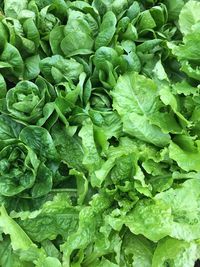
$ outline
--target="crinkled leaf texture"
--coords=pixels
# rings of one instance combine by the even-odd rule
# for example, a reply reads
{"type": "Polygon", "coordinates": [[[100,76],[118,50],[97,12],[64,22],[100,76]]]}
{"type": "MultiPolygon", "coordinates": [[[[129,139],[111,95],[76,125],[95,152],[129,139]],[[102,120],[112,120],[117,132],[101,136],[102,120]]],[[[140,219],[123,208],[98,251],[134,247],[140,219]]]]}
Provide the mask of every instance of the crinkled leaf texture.
{"type": "Polygon", "coordinates": [[[0,6],[0,266],[5,267],[186,267],[194,267],[196,261],[200,259],[200,86],[200,2],[196,0],[92,0],[88,1],[42,0],[1,0],[0,6]]]}

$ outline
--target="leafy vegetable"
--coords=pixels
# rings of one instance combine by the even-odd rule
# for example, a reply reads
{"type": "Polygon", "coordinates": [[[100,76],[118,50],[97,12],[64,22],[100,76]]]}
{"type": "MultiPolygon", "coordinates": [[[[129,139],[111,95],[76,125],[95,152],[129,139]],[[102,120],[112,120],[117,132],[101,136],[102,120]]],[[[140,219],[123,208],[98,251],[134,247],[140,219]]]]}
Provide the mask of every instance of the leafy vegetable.
{"type": "Polygon", "coordinates": [[[196,0],[166,0],[160,1],[106,0],[75,1],[53,0],[35,0],[27,1],[5,0],[0,2],[0,202],[0,267],[94,267],[194,267],[196,261],[200,259],[200,215],[199,211],[200,195],[200,53],[199,47],[200,37],[200,3],[196,0]]]}

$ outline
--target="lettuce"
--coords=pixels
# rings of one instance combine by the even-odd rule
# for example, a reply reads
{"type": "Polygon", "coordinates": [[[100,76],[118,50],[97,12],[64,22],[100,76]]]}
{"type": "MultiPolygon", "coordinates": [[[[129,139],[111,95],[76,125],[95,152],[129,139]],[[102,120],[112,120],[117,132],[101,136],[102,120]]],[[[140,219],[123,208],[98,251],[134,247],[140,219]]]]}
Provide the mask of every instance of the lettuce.
{"type": "Polygon", "coordinates": [[[195,267],[200,259],[200,215],[199,211],[200,195],[200,52],[200,3],[196,0],[137,0],[93,0],[83,1],[47,0],[5,0],[0,2],[0,234],[0,266],[5,267],[132,267],[195,267]]]}

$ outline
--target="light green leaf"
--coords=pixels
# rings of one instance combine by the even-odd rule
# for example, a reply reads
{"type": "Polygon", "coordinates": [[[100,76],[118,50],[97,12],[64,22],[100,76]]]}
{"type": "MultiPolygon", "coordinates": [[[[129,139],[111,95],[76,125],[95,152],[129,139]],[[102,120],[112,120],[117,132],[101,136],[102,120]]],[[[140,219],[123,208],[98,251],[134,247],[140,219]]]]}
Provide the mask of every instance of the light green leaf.
{"type": "Polygon", "coordinates": [[[125,225],[129,228],[131,232],[137,235],[140,234],[155,242],[170,234],[172,230],[172,222],[173,222],[172,218],[171,209],[170,205],[166,205],[163,201],[156,200],[152,200],[148,199],[149,200],[142,200],[138,202],[133,210],[125,217],[124,222],[125,220],[125,225]]]}
{"type": "Polygon", "coordinates": [[[199,11],[200,13],[200,3],[197,1],[190,0],[185,4],[180,13],[179,19],[179,23],[181,32],[185,35],[191,33],[192,26],[198,22],[200,22],[199,11]]]}
{"type": "Polygon", "coordinates": [[[146,239],[142,236],[136,236],[132,234],[129,232],[127,232],[124,237],[123,239],[122,250],[125,255],[125,257],[130,259],[132,262],[132,266],[134,267],[143,266],[147,267],[151,267],[152,260],[154,249],[154,244],[147,239],[146,239]]]}
{"type": "Polygon", "coordinates": [[[77,229],[78,225],[78,210],[70,205],[69,197],[68,197],[67,193],[60,193],[50,201],[46,201],[44,205],[38,210],[32,212],[30,211],[24,211],[16,213],[17,212],[12,212],[12,216],[31,238],[34,242],[40,242],[48,239],[53,240],[58,235],[63,236],[65,240],[68,235],[73,233],[77,229]]]}
{"type": "Polygon", "coordinates": [[[19,249],[26,250],[32,246],[33,244],[31,240],[28,236],[16,222],[10,217],[8,215],[4,207],[2,206],[0,209],[0,226],[3,231],[5,234],[9,234],[11,239],[12,248],[15,250],[19,249]]]}
{"type": "Polygon", "coordinates": [[[177,136],[174,141],[170,143],[169,150],[169,155],[171,159],[175,160],[180,167],[181,168],[186,171],[200,171],[200,142],[199,140],[195,141],[193,141],[191,137],[187,136],[177,136]]]}
{"type": "Polygon", "coordinates": [[[102,161],[99,154],[95,143],[94,136],[94,131],[93,126],[91,120],[87,119],[89,120],[86,120],[80,132],[79,131],[79,135],[82,139],[83,151],[84,151],[83,164],[85,165],[89,172],[91,172],[91,173],[99,167],[102,161]]]}
{"type": "Polygon", "coordinates": [[[171,206],[171,211],[173,222],[171,222],[171,232],[169,235],[174,238],[176,238],[180,240],[184,240],[188,242],[199,239],[200,235],[200,217],[198,212],[199,200],[199,195],[200,183],[199,179],[189,179],[182,184],[178,186],[174,189],[172,188],[164,192],[162,192],[156,195],[155,198],[156,201],[163,201],[166,206],[171,206]]]}
{"type": "Polygon", "coordinates": [[[139,139],[155,145],[161,147],[167,145],[170,141],[170,137],[169,135],[162,132],[158,126],[152,125],[151,125],[146,117],[135,113],[132,113],[127,116],[124,116],[123,120],[123,128],[125,132],[139,139]]]}
{"type": "Polygon", "coordinates": [[[28,2],[27,0],[23,0],[19,2],[20,1],[14,0],[5,0],[4,3],[4,7],[5,15],[8,17],[17,18],[19,13],[24,9],[26,9],[28,2]]]}
{"type": "Polygon", "coordinates": [[[158,94],[157,87],[155,83],[150,79],[146,78],[146,77],[135,72],[131,72],[133,73],[123,75],[119,78],[112,94],[114,99],[113,102],[113,107],[117,110],[120,115],[125,115],[127,112],[130,113],[134,112],[138,114],[148,114],[154,110],[155,101],[158,94]],[[126,90],[123,89],[126,88],[126,90]]]}
{"type": "Polygon", "coordinates": [[[194,242],[188,243],[181,240],[177,240],[172,238],[165,238],[159,242],[154,254],[152,263],[152,267],[161,267],[165,265],[163,264],[173,264],[173,266],[180,267],[193,267],[196,260],[198,259],[199,255],[198,245],[194,242]]]}

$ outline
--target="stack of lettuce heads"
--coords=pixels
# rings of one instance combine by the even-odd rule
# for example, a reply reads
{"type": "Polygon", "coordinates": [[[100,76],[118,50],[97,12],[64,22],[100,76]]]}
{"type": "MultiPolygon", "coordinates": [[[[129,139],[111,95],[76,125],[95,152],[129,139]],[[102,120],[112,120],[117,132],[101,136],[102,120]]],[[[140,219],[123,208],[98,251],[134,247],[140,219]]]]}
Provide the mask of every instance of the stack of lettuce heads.
{"type": "Polygon", "coordinates": [[[57,0],[5,0],[0,2],[0,205],[0,267],[167,267],[193,267],[200,256],[200,2],[192,0],[137,0],[91,0],[79,1],[57,0]]]}

